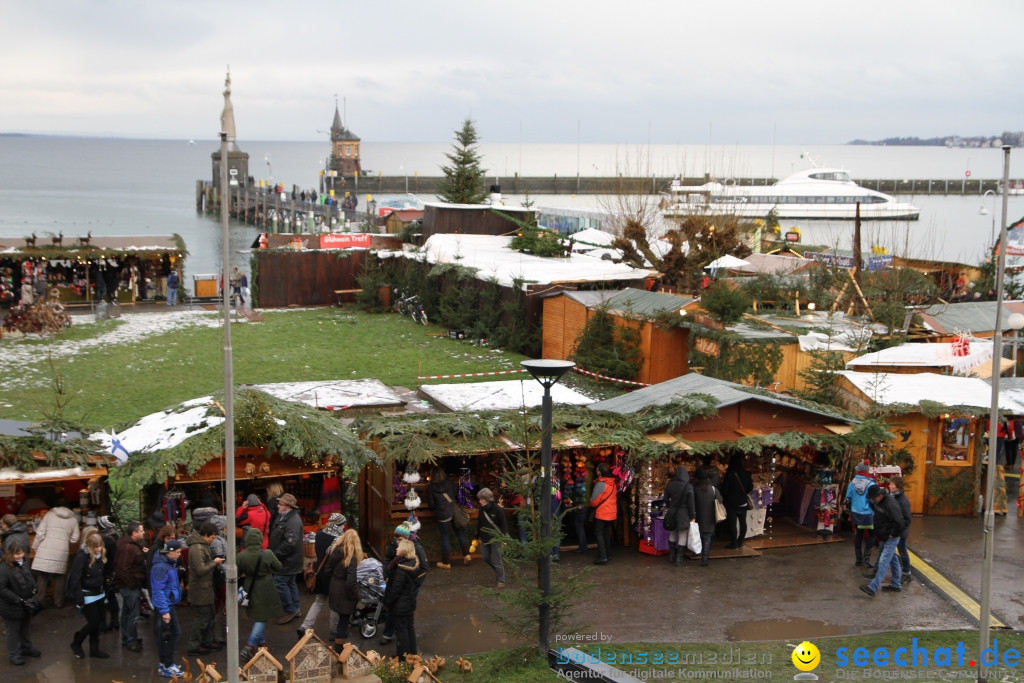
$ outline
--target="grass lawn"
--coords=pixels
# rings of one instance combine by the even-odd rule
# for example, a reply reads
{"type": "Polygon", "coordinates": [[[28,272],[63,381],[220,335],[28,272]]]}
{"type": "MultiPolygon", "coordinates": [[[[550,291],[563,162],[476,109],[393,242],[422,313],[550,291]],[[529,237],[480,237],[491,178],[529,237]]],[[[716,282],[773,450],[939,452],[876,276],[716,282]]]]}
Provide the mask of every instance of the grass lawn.
{"type": "MultiPolygon", "coordinates": [[[[457,374],[517,369],[525,356],[448,339],[442,327],[416,325],[407,317],[390,314],[367,314],[346,309],[325,308],[261,313],[267,321],[232,325],[233,368],[236,384],[376,378],[388,386],[417,387],[417,375],[457,374]]],[[[67,391],[75,395],[64,416],[104,428],[121,424],[187,400],[223,388],[223,329],[190,326],[137,340],[84,349],[73,355],[54,359],[54,370],[63,377],[67,391]]],[[[0,418],[37,421],[54,405],[53,372],[47,361],[47,346],[73,340],[86,340],[110,331],[124,322],[111,320],[94,324],[74,326],[58,338],[0,339],[0,354],[7,344],[30,345],[34,361],[7,371],[6,381],[17,384],[17,393],[0,402],[0,418]]],[[[586,394],[606,393],[610,390],[595,390],[591,383],[576,376],[572,382],[586,394]]],[[[432,380],[436,382],[482,381],[483,377],[460,380],[432,380]]]]}
{"type": "MultiPolygon", "coordinates": [[[[810,640],[821,652],[821,662],[813,671],[821,681],[890,679],[977,680],[979,669],[968,664],[977,657],[978,636],[976,631],[910,631],[904,632],[816,638],[810,640]],[[929,666],[901,667],[892,660],[896,650],[905,647],[910,654],[915,637],[917,647],[929,653],[929,666]],[[935,658],[940,649],[949,649],[950,666],[936,665],[935,658]],[[965,650],[963,665],[958,665],[957,645],[962,642],[965,650]],[[846,664],[840,667],[836,651],[845,647],[846,664]],[[878,666],[871,660],[877,656],[878,666]],[[864,661],[864,667],[854,663],[864,661]],[[882,647],[886,652],[875,653],[882,647]]],[[[786,640],[716,644],[624,643],[578,646],[580,650],[642,680],[791,680],[799,672],[792,663],[792,653],[799,641],[786,640]]],[[[505,683],[526,683],[560,680],[532,648],[494,651],[467,656],[474,664],[474,673],[463,676],[455,673],[449,661],[441,680],[498,681],[505,683]]],[[[1007,650],[1024,651],[1024,634],[993,631],[990,638],[998,641],[999,668],[988,670],[990,681],[1024,681],[1023,664],[1005,665],[1015,661],[1007,650]]],[[[879,612],[879,627],[885,627],[884,612],[879,612]]]]}

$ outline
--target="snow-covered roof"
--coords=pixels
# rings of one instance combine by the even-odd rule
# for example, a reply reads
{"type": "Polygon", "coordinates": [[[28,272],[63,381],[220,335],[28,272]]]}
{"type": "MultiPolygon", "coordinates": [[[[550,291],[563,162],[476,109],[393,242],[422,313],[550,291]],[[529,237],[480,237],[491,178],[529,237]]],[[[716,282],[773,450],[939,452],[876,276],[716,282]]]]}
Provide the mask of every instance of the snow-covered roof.
{"type": "MultiPolygon", "coordinates": [[[[840,374],[848,380],[869,399],[879,405],[907,404],[914,405],[927,400],[950,406],[967,406],[984,408],[991,405],[991,387],[983,378],[959,377],[926,372],[912,374],[841,371],[840,374]]],[[[1017,412],[1024,411],[1024,404],[1004,392],[1000,392],[999,409],[1017,412]]]]}
{"type": "Polygon", "coordinates": [[[952,343],[908,343],[863,355],[853,359],[846,364],[848,369],[863,369],[873,367],[951,368],[953,373],[959,375],[967,375],[975,368],[992,360],[993,344],[991,340],[970,339],[967,355],[959,356],[953,354],[952,343]]]}
{"type": "MultiPolygon", "coordinates": [[[[420,387],[420,392],[441,407],[454,412],[463,411],[508,410],[529,408],[541,405],[543,400],[543,388],[540,383],[531,379],[455,384],[424,385],[420,387]]],[[[555,384],[551,389],[552,402],[556,404],[577,405],[587,405],[593,403],[592,399],[562,384],[555,384]]]]}
{"type": "Polygon", "coordinates": [[[339,381],[335,380],[279,383],[251,385],[251,388],[264,392],[279,399],[301,403],[320,409],[336,410],[357,407],[384,407],[404,404],[402,398],[393,390],[378,380],[370,379],[339,381]]]}
{"type": "Polygon", "coordinates": [[[432,264],[454,264],[477,270],[476,277],[482,280],[496,279],[502,286],[511,286],[516,278],[530,284],[543,284],[640,280],[654,274],[652,270],[638,269],[587,255],[575,254],[566,258],[540,257],[509,249],[512,236],[502,236],[454,234],[436,234],[431,236],[418,252],[380,252],[381,256],[395,255],[410,258],[421,258],[432,264]]]}
{"type": "Polygon", "coordinates": [[[177,406],[145,416],[115,437],[111,434],[101,432],[89,436],[93,440],[103,443],[106,448],[112,448],[114,438],[118,439],[123,447],[132,453],[150,453],[172,448],[191,438],[223,423],[224,417],[208,416],[208,409],[213,398],[211,394],[182,403],[177,406]]]}

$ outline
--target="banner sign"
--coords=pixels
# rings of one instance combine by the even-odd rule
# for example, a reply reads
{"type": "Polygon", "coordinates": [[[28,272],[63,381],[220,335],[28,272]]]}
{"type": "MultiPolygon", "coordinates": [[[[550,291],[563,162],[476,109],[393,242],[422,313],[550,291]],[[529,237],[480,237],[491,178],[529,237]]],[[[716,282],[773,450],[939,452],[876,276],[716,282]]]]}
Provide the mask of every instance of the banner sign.
{"type": "Polygon", "coordinates": [[[320,235],[320,249],[343,249],[360,248],[369,249],[371,246],[371,235],[367,233],[328,233],[320,235]]]}
{"type": "MultiPolygon", "coordinates": [[[[825,265],[849,269],[853,269],[854,261],[852,256],[828,253],[810,252],[804,252],[804,258],[809,258],[825,265]]],[[[862,270],[873,271],[880,270],[892,267],[893,261],[893,255],[875,255],[868,258],[866,263],[862,260],[862,270]]]]}

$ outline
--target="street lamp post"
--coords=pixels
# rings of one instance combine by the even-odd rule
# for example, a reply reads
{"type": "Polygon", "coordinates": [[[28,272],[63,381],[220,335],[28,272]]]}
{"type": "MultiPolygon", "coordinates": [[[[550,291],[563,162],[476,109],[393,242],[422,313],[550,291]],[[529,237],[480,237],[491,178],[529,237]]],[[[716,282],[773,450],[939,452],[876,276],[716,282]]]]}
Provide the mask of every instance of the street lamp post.
{"type": "MultiPolygon", "coordinates": [[[[541,460],[540,499],[541,536],[545,539],[550,537],[552,520],[551,498],[552,424],[552,408],[551,389],[576,363],[562,360],[539,359],[522,361],[521,365],[543,386],[541,460]]],[[[551,592],[550,579],[551,554],[549,547],[545,549],[538,561],[538,582],[541,593],[541,602],[539,610],[539,652],[542,657],[547,655],[549,641],[550,619],[550,605],[548,600],[551,592]]]]}
{"type": "MultiPolygon", "coordinates": [[[[994,366],[992,375],[991,402],[989,417],[989,444],[984,494],[983,551],[981,596],[979,603],[979,662],[978,679],[980,683],[988,678],[984,654],[989,645],[991,609],[991,585],[994,545],[994,495],[997,461],[996,454],[999,395],[999,375],[994,366]]],[[[997,304],[993,340],[993,362],[997,363],[1002,354],[1001,316],[1003,307],[1006,249],[1000,249],[996,265],[997,304]]],[[[1002,148],[1004,155],[1002,209],[1002,218],[1000,230],[1000,238],[1005,239],[1008,209],[1008,189],[1010,158],[1010,146],[1004,144],[1002,148]]]]}

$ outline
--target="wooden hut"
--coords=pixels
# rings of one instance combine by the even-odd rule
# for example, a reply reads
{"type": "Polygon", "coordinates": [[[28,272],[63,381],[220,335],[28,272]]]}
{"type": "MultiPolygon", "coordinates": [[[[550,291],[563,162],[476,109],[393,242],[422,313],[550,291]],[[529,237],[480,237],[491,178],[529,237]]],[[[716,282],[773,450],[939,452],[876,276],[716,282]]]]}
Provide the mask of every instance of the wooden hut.
{"type": "Polygon", "coordinates": [[[622,290],[586,291],[562,291],[544,298],[542,334],[542,357],[552,359],[568,359],[572,353],[576,342],[592,316],[603,310],[612,317],[616,325],[629,326],[638,330],[643,363],[636,381],[645,384],[655,384],[688,373],[689,331],[683,327],[657,324],[657,318],[695,305],[692,298],[631,288],[622,290]]]}

